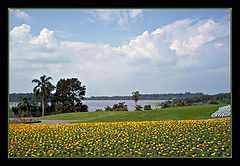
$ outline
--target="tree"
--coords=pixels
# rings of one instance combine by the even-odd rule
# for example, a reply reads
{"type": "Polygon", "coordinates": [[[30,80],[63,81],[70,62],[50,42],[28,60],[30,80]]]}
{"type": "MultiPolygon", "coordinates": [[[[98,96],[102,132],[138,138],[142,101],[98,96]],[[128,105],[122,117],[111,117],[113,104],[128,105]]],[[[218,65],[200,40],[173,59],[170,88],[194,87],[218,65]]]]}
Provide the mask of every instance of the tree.
{"type": "Polygon", "coordinates": [[[132,92],[132,98],[135,102],[135,108],[137,105],[137,101],[138,101],[140,96],[139,91],[135,91],[137,92],[132,92]]]}
{"type": "Polygon", "coordinates": [[[30,117],[28,116],[33,117],[40,116],[41,114],[40,106],[38,106],[38,102],[33,100],[29,102],[30,98],[26,96],[19,96],[19,98],[23,101],[21,102],[16,106],[18,107],[12,107],[12,110],[17,117],[30,117]]]}
{"type": "Polygon", "coordinates": [[[36,87],[34,87],[33,91],[36,98],[42,99],[41,100],[42,104],[42,116],[44,116],[44,105],[46,100],[47,102],[47,100],[50,96],[51,92],[55,89],[55,86],[50,83],[51,77],[46,77],[46,75],[44,75],[40,77],[40,80],[36,79],[32,80],[32,83],[37,83],[36,87]]]}
{"type": "Polygon", "coordinates": [[[73,78],[69,79],[61,79],[57,82],[56,89],[54,96],[56,103],[60,105],[65,110],[62,112],[74,112],[77,110],[74,108],[79,107],[83,107],[81,108],[85,110],[80,110],[85,112],[87,108],[86,109],[85,105],[82,105],[81,100],[85,94],[86,90],[86,88],[83,84],[83,86],[81,86],[81,82],[76,78],[73,78]]]}
{"type": "Polygon", "coordinates": [[[28,102],[30,98],[29,98],[26,96],[19,96],[19,99],[21,99],[21,102],[16,106],[18,107],[12,107],[12,110],[17,117],[25,116],[25,113],[29,110],[30,106],[29,102],[28,102]]]}

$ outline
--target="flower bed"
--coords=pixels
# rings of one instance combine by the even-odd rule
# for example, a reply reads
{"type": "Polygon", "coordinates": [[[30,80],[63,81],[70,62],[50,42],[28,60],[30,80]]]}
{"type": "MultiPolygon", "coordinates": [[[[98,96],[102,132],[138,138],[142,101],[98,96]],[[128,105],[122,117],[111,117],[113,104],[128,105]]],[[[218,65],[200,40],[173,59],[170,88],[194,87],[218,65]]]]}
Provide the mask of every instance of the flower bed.
{"type": "Polygon", "coordinates": [[[211,115],[212,118],[229,117],[231,116],[231,107],[229,104],[228,106],[220,107],[216,112],[211,115]]]}
{"type": "Polygon", "coordinates": [[[130,122],[107,122],[85,123],[42,125],[16,124],[9,124],[9,157],[94,157],[177,157],[231,157],[231,123],[229,119],[211,119],[209,120],[186,120],[152,121],[130,122]]]}
{"type": "Polygon", "coordinates": [[[8,120],[10,121],[8,122],[13,123],[35,123],[42,122],[38,120],[33,118],[12,118],[8,120]]]}

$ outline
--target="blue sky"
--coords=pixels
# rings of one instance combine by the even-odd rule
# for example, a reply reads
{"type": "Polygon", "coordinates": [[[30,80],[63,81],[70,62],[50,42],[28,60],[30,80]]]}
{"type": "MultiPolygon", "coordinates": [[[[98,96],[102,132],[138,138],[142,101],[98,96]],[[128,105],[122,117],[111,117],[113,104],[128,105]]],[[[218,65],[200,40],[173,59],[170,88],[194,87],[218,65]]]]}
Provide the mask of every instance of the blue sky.
{"type": "Polygon", "coordinates": [[[190,92],[200,92],[211,94],[230,91],[230,9],[9,9],[9,36],[10,48],[9,52],[10,74],[10,93],[31,92],[34,86],[31,82],[32,79],[38,78],[44,74],[53,78],[52,83],[55,85],[60,78],[67,78],[76,77],[87,87],[87,96],[100,95],[131,95],[131,92],[138,90],[142,93],[167,93],[190,92]]]}

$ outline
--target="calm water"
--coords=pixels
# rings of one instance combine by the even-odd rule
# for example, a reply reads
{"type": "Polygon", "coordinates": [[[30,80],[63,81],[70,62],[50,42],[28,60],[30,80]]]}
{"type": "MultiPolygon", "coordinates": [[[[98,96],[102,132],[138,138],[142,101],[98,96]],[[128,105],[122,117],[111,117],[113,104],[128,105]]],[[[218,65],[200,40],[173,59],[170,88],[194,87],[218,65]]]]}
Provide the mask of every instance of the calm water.
{"type": "MultiPolygon", "coordinates": [[[[120,102],[126,102],[124,103],[128,106],[128,110],[130,111],[134,111],[135,103],[133,100],[83,100],[82,103],[88,105],[88,110],[89,112],[93,112],[97,109],[103,109],[103,111],[105,107],[108,106],[112,107],[114,104],[118,104],[120,102]]],[[[142,106],[143,108],[145,104],[146,105],[151,104],[151,107],[152,109],[159,108],[161,107],[155,105],[163,102],[166,100],[139,100],[137,103],[137,104],[142,106]]],[[[16,105],[20,102],[9,102],[9,107],[18,106],[16,105]]]]}

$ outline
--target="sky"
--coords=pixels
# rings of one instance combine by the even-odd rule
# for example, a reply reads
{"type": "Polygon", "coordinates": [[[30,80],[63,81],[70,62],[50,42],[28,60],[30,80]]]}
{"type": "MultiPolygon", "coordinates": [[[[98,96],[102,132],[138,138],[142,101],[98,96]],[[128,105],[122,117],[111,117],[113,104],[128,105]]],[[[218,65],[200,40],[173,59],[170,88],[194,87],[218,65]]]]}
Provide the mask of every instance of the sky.
{"type": "Polygon", "coordinates": [[[9,93],[31,93],[36,85],[30,81],[44,75],[52,77],[51,83],[55,85],[62,78],[78,78],[86,88],[86,96],[100,96],[131,95],[133,91],[138,90],[141,94],[199,92],[206,94],[213,94],[230,92],[231,48],[231,9],[226,9],[9,9],[9,93]]]}

